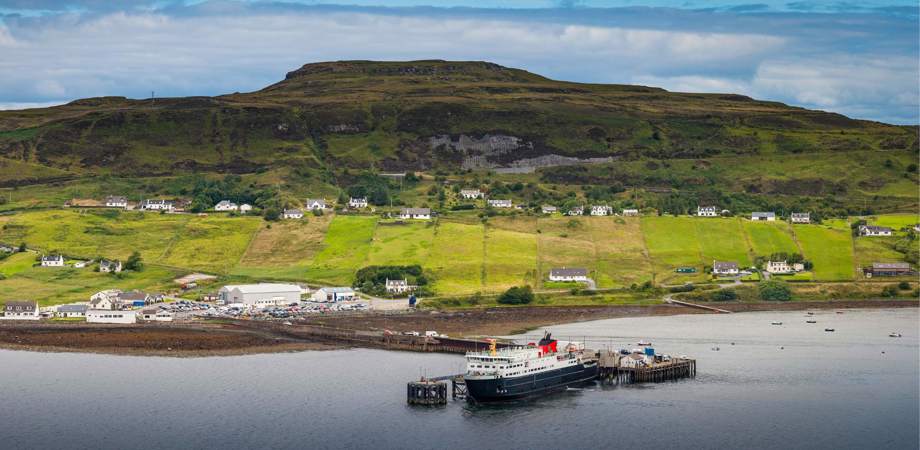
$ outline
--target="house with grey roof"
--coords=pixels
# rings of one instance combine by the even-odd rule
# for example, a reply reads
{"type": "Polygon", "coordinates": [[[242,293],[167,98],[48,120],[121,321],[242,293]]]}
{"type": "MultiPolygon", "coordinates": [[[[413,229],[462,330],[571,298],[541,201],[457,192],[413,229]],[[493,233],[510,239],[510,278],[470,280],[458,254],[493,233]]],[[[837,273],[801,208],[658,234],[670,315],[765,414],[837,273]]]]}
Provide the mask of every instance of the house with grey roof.
{"type": "Polygon", "coordinates": [[[214,211],[236,211],[240,208],[237,204],[232,202],[228,200],[222,200],[214,206],[214,211]]]}
{"type": "Polygon", "coordinates": [[[566,282],[575,281],[579,282],[583,281],[587,281],[587,269],[583,268],[568,268],[564,267],[562,268],[554,268],[550,270],[549,279],[551,281],[566,282]]]}
{"type": "Polygon", "coordinates": [[[64,267],[64,259],[62,255],[46,255],[41,257],[41,267],[64,267]]]}
{"type": "Polygon", "coordinates": [[[349,207],[354,208],[365,208],[368,206],[368,202],[367,197],[350,197],[349,202],[349,207]]]}
{"type": "Polygon", "coordinates": [[[914,274],[914,272],[910,264],[906,262],[875,262],[870,266],[863,269],[864,275],[868,278],[876,277],[880,276],[884,277],[897,276],[906,276],[914,274]]]}
{"type": "Polygon", "coordinates": [[[128,199],[124,196],[107,196],[104,200],[104,206],[111,208],[117,208],[126,209],[128,205],[128,199]]]}
{"type": "Polygon", "coordinates": [[[557,208],[556,206],[548,205],[545,205],[541,206],[541,212],[544,214],[552,214],[556,213],[558,209],[557,208]]]}
{"type": "Polygon", "coordinates": [[[327,302],[350,301],[356,299],[357,295],[353,289],[349,287],[323,287],[316,290],[312,295],[313,300],[317,302],[327,302]]]}
{"type": "Polygon", "coordinates": [[[483,192],[478,189],[460,189],[460,196],[465,199],[475,199],[483,197],[483,192]]]}
{"type": "Polygon", "coordinates": [[[303,219],[304,215],[303,211],[299,209],[284,209],[282,216],[283,219],[303,219]]]}
{"type": "Polygon", "coordinates": [[[590,215],[593,216],[605,216],[613,214],[613,210],[610,206],[606,205],[592,205],[590,215]]]}
{"type": "Polygon", "coordinates": [[[858,228],[858,232],[860,236],[892,236],[892,229],[888,227],[877,226],[869,225],[860,225],[858,228]]]}
{"type": "Polygon", "coordinates": [[[114,260],[102,259],[99,264],[99,271],[105,273],[118,273],[122,271],[122,264],[119,260],[114,260]]]}
{"type": "Polygon", "coordinates": [[[698,206],[697,213],[696,215],[700,217],[716,217],[720,215],[719,210],[717,206],[698,206]]]}
{"type": "Polygon", "coordinates": [[[775,221],[776,217],[774,212],[751,212],[751,221],[775,221]]]}
{"type": "Polygon", "coordinates": [[[4,303],[4,315],[2,318],[6,320],[39,320],[40,316],[39,309],[35,301],[9,300],[4,303]]]}
{"type": "Polygon", "coordinates": [[[716,275],[738,275],[740,271],[739,266],[737,262],[729,261],[714,261],[712,268],[712,273],[716,275]]]}
{"type": "Polygon", "coordinates": [[[385,288],[388,294],[401,294],[409,291],[413,288],[408,284],[407,279],[388,279],[388,277],[385,281],[385,288]]]}
{"type": "Polygon", "coordinates": [[[68,304],[64,305],[60,305],[56,308],[55,312],[55,316],[61,318],[85,318],[88,309],[88,305],[84,304],[68,304]]]}
{"type": "Polygon", "coordinates": [[[494,208],[511,208],[513,205],[511,199],[488,199],[488,205],[494,208]]]}
{"type": "Polygon", "coordinates": [[[431,212],[430,208],[402,208],[400,213],[398,217],[401,219],[412,219],[427,220],[431,219],[431,212]]]}
{"type": "Polygon", "coordinates": [[[795,212],[790,213],[790,223],[809,224],[810,222],[810,213],[808,212],[801,213],[795,212]]]}
{"type": "Polygon", "coordinates": [[[310,210],[323,210],[327,207],[326,203],[324,199],[308,199],[304,206],[310,210]]]}
{"type": "Polygon", "coordinates": [[[622,215],[625,216],[638,216],[639,214],[639,210],[634,208],[632,209],[623,209],[622,211],[622,215]]]}
{"type": "Polygon", "coordinates": [[[565,215],[572,216],[579,216],[583,215],[584,211],[584,207],[582,206],[575,206],[565,212],[565,215]]]}

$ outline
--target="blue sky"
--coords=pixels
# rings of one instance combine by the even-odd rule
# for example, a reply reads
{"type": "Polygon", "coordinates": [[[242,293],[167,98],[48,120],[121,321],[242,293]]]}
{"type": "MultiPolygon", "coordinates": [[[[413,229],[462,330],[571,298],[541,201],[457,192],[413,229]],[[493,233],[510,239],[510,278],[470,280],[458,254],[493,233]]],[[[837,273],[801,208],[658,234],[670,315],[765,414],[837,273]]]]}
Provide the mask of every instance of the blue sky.
{"type": "Polygon", "coordinates": [[[158,96],[210,95],[257,90],[284,77],[284,73],[309,62],[346,59],[410,60],[414,59],[486,60],[570,81],[642,84],[689,92],[731,92],[890,123],[918,124],[920,13],[916,1],[884,0],[857,2],[836,1],[566,0],[326,1],[0,0],[0,109],[56,104],[84,97],[111,95],[145,98],[154,90],[158,96]]]}

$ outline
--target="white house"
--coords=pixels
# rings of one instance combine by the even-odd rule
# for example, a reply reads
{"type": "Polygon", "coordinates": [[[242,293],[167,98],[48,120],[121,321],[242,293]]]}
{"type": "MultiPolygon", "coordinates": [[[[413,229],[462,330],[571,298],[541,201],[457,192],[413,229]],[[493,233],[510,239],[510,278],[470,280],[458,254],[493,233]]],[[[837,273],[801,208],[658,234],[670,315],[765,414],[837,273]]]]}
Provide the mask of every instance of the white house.
{"type": "Polygon", "coordinates": [[[258,284],[238,285],[228,285],[221,288],[218,293],[218,300],[224,304],[240,304],[260,308],[270,306],[286,305],[299,302],[301,298],[301,286],[293,284],[263,283],[258,284]]]}
{"type": "Polygon", "coordinates": [[[401,219],[416,219],[427,220],[431,219],[431,212],[430,208],[402,208],[400,213],[398,217],[401,219]]]}
{"type": "Polygon", "coordinates": [[[106,196],[104,202],[105,206],[111,208],[119,208],[126,209],[128,205],[127,197],[122,196],[106,196]]]}
{"type": "Polygon", "coordinates": [[[305,205],[306,208],[310,210],[321,210],[326,209],[326,203],[324,199],[308,199],[305,205]]]}
{"type": "Polygon", "coordinates": [[[860,236],[892,236],[892,229],[887,227],[876,226],[868,225],[860,225],[858,229],[860,236]]]}
{"type": "Polygon", "coordinates": [[[592,205],[590,215],[593,216],[604,216],[611,215],[613,212],[612,208],[606,205],[592,205]]]}
{"type": "Polygon", "coordinates": [[[751,212],[751,221],[775,221],[776,217],[774,212],[751,212]]]}
{"type": "Polygon", "coordinates": [[[408,285],[407,280],[403,279],[392,280],[387,278],[385,282],[385,286],[387,293],[394,294],[401,294],[410,291],[412,288],[412,286],[408,285]]]}
{"type": "Polygon", "coordinates": [[[239,210],[239,206],[235,203],[228,200],[222,200],[214,206],[214,211],[235,211],[239,210]]]}
{"type": "Polygon", "coordinates": [[[767,261],[764,266],[764,270],[769,273],[773,274],[777,274],[790,273],[800,272],[804,270],[804,264],[800,263],[788,264],[788,262],[784,260],[785,261],[767,261]]]}
{"type": "Polygon", "coordinates": [[[637,209],[623,209],[622,211],[622,215],[625,216],[638,216],[639,214],[639,210],[637,209]]]}
{"type": "Polygon", "coordinates": [[[299,209],[284,209],[282,216],[283,219],[303,219],[304,215],[303,211],[299,209]]]}
{"type": "Polygon", "coordinates": [[[566,268],[552,268],[549,275],[549,281],[557,281],[564,282],[575,281],[580,282],[587,281],[587,269],[583,268],[566,268]]]}
{"type": "Polygon", "coordinates": [[[719,216],[719,212],[718,207],[714,206],[698,206],[697,216],[702,217],[715,217],[719,216]]]}
{"type": "Polygon", "coordinates": [[[86,313],[86,323],[130,324],[136,323],[136,312],[132,310],[103,310],[89,309],[86,313]]]}
{"type": "Polygon", "coordinates": [[[712,273],[718,275],[735,275],[739,274],[739,267],[737,262],[731,262],[713,261],[712,273]]]}
{"type": "Polygon", "coordinates": [[[73,267],[76,268],[84,268],[92,261],[77,261],[73,262],[73,267]]]}
{"type": "Polygon", "coordinates": [[[461,189],[460,196],[465,199],[475,199],[483,197],[483,193],[478,189],[461,189]]]}
{"type": "Polygon", "coordinates": [[[580,206],[576,206],[567,211],[565,214],[569,216],[579,216],[583,215],[584,211],[584,207],[580,206]]]}
{"type": "Polygon", "coordinates": [[[141,202],[140,208],[146,210],[153,210],[172,211],[175,209],[175,205],[173,201],[158,199],[148,199],[141,202]]]}
{"type": "Polygon", "coordinates": [[[56,317],[65,318],[85,318],[88,306],[84,304],[68,304],[66,305],[60,305],[56,308],[55,315],[56,317]]]}
{"type": "Polygon", "coordinates": [[[795,223],[810,224],[810,213],[807,212],[803,213],[799,213],[793,212],[790,216],[790,222],[795,223]]]}
{"type": "Polygon", "coordinates": [[[40,316],[39,309],[36,302],[32,301],[6,301],[4,308],[4,314],[3,319],[10,320],[39,320],[40,316]]]}
{"type": "Polygon", "coordinates": [[[356,299],[356,294],[352,288],[348,287],[322,287],[313,292],[312,298],[315,302],[326,302],[349,301],[356,299]]]}
{"type": "Polygon", "coordinates": [[[104,259],[100,261],[99,268],[99,272],[110,273],[117,273],[122,271],[122,263],[117,260],[110,260],[104,259]]]}
{"type": "Polygon", "coordinates": [[[165,311],[161,311],[157,308],[149,308],[141,311],[140,314],[140,319],[146,321],[171,322],[174,320],[174,316],[171,312],[165,311]]]}
{"type": "Polygon", "coordinates": [[[541,212],[544,214],[553,214],[557,212],[558,211],[557,207],[550,205],[544,205],[542,206],[541,207],[541,212]]]}
{"type": "Polygon", "coordinates": [[[111,289],[98,292],[92,295],[90,299],[89,305],[91,309],[102,310],[111,310],[116,309],[117,306],[120,306],[119,295],[121,295],[123,291],[116,289],[111,289]]]}
{"type": "Polygon", "coordinates": [[[239,211],[243,214],[250,213],[253,209],[252,205],[245,203],[244,203],[239,206],[239,211]]]}
{"type": "Polygon", "coordinates": [[[511,199],[488,199],[488,205],[495,208],[511,208],[513,205],[511,199]]]}
{"type": "Polygon", "coordinates": [[[63,256],[59,255],[49,255],[47,256],[42,256],[41,261],[41,267],[64,267],[64,260],[63,256]]]}
{"type": "Polygon", "coordinates": [[[368,202],[367,197],[350,197],[349,203],[349,207],[356,208],[365,208],[368,206],[368,202]]]}

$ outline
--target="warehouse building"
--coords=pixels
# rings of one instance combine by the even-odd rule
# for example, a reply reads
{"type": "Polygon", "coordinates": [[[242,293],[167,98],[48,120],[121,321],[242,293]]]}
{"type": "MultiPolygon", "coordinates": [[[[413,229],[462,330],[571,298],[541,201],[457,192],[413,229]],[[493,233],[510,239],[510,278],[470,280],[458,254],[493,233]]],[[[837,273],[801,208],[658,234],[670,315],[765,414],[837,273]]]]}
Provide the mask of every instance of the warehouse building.
{"type": "Polygon", "coordinates": [[[261,283],[259,284],[237,285],[228,285],[221,288],[218,294],[218,300],[226,305],[231,304],[242,304],[248,306],[263,307],[289,304],[299,302],[301,298],[301,286],[289,284],[261,283]]]}

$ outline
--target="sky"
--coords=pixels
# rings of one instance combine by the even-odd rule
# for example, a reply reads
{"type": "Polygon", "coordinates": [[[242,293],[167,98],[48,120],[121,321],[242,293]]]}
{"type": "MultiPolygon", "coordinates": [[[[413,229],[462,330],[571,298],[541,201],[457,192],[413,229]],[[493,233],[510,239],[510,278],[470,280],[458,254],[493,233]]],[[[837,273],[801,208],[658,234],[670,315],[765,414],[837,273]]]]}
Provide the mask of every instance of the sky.
{"type": "Polygon", "coordinates": [[[136,98],[207,95],[253,91],[282,79],[285,73],[310,62],[356,59],[389,60],[439,59],[454,60],[485,60],[562,80],[581,82],[640,84],[676,91],[734,93],[886,123],[913,124],[920,122],[920,27],[917,0],[832,1],[758,0],[444,0],[247,1],[239,0],[0,0],[0,110],[61,104],[79,98],[114,95],[136,98]]]}

